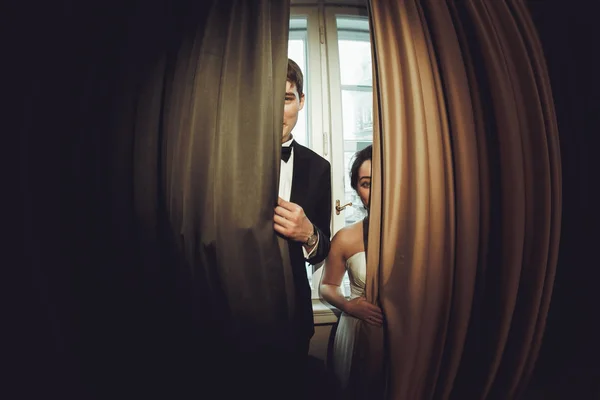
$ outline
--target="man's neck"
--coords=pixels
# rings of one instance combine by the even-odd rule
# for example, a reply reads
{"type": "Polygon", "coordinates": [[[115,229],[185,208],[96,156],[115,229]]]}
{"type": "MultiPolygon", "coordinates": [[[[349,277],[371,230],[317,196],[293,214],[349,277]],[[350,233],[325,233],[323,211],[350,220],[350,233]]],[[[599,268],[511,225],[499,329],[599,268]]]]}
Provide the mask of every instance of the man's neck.
{"type": "Polygon", "coordinates": [[[293,140],[293,136],[291,133],[285,137],[282,137],[282,144],[284,144],[292,141],[293,140]]]}

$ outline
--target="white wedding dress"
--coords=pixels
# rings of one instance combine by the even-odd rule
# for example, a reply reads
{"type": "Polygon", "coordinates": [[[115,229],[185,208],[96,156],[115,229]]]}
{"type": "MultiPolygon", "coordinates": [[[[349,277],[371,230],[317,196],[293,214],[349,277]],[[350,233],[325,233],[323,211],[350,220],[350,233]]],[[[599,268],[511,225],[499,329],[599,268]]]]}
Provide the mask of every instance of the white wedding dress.
{"type": "MultiPolygon", "coordinates": [[[[343,390],[348,386],[353,367],[353,358],[360,320],[346,313],[342,313],[340,317],[335,336],[333,350],[333,369],[343,390]]],[[[366,253],[362,250],[348,258],[346,264],[350,285],[350,300],[359,297],[364,297],[365,293],[366,277],[366,253]]]]}

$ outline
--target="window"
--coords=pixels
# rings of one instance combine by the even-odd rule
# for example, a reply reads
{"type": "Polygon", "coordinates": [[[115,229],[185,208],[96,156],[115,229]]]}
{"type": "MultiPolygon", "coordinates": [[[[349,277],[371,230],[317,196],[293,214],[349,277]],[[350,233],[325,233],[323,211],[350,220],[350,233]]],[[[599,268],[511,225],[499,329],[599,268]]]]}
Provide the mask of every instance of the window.
{"type": "MultiPolygon", "coordinates": [[[[349,173],[352,157],[356,152],[372,143],[373,133],[373,99],[371,50],[368,18],[364,7],[343,7],[325,5],[310,7],[292,7],[291,12],[288,56],[299,64],[304,73],[306,102],[294,131],[295,138],[328,160],[332,167],[332,235],[344,226],[360,221],[366,215],[360,199],[350,185],[349,173]],[[335,209],[336,205],[343,205],[352,203],[338,214],[335,209]]],[[[317,296],[316,286],[319,282],[313,282],[313,275],[320,280],[320,271],[307,264],[307,272],[313,291],[313,297],[317,296]]],[[[350,295],[348,279],[346,275],[343,287],[346,295],[350,295]]]]}
{"type": "MultiPolygon", "coordinates": [[[[288,47],[288,57],[292,59],[299,65],[303,72],[306,82],[308,78],[309,73],[306,62],[307,56],[307,17],[292,17],[290,21],[290,29],[288,47]]],[[[308,139],[308,114],[304,108],[300,111],[298,121],[293,133],[296,140],[301,144],[305,146],[310,147],[308,139]]],[[[305,83],[304,93],[308,97],[308,87],[305,83]]]]}
{"type": "Polygon", "coordinates": [[[347,17],[337,17],[336,21],[337,25],[340,73],[340,86],[342,101],[344,165],[344,204],[352,202],[352,206],[345,209],[345,224],[351,224],[364,218],[366,214],[359,197],[350,185],[349,172],[353,154],[373,143],[373,100],[371,51],[368,22],[365,18],[347,17]]]}

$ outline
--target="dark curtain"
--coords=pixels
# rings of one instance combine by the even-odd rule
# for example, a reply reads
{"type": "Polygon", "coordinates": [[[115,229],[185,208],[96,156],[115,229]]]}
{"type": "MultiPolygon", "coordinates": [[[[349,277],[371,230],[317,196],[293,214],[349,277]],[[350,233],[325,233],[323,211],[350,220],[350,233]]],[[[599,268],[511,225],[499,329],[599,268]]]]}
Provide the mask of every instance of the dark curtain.
{"type": "Polygon", "coordinates": [[[272,215],[277,193],[280,135],[286,70],[289,2],[253,1],[95,2],[14,5],[10,47],[11,91],[18,113],[14,114],[20,145],[20,190],[17,198],[19,247],[14,248],[23,264],[15,278],[21,284],[13,299],[16,323],[11,325],[14,385],[22,397],[129,398],[180,398],[222,396],[285,383],[289,373],[284,364],[291,340],[289,327],[290,269],[285,248],[272,229],[272,215]]]}

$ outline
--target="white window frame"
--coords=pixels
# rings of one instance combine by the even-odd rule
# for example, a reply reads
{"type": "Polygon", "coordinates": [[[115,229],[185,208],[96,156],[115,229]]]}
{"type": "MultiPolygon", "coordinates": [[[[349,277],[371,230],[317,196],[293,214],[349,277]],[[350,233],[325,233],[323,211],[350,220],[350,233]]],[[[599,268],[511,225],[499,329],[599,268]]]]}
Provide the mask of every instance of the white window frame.
{"type": "Polygon", "coordinates": [[[328,56],[328,66],[330,99],[331,131],[338,133],[331,136],[331,158],[337,162],[331,162],[332,172],[332,235],[345,226],[345,216],[343,211],[338,216],[335,211],[336,199],[343,205],[345,197],[345,192],[344,181],[346,172],[343,164],[344,156],[343,121],[342,98],[341,67],[339,58],[338,35],[336,17],[340,16],[361,17],[368,18],[367,10],[354,7],[334,7],[330,6],[325,8],[325,18],[326,40],[327,47],[329,51],[328,56]],[[343,160],[338,163],[337,160],[343,160]]]}
{"type": "MultiPolygon", "coordinates": [[[[343,16],[369,17],[363,1],[347,1],[346,3],[357,4],[349,7],[331,4],[341,2],[315,1],[293,1],[290,11],[290,18],[303,17],[307,18],[306,45],[306,63],[307,67],[305,83],[307,95],[309,142],[311,149],[329,161],[332,168],[332,215],[331,228],[332,236],[345,225],[344,211],[336,215],[335,206],[338,199],[343,202],[345,198],[344,177],[346,172],[344,166],[344,148],[342,102],[342,93],[336,17],[343,16]],[[311,7],[303,4],[312,3],[311,7]],[[301,2],[303,5],[294,5],[301,2]]],[[[337,317],[329,306],[321,300],[318,289],[323,270],[319,264],[313,268],[312,282],[312,295],[315,324],[328,324],[337,322],[337,317]]]]}
{"type": "Polygon", "coordinates": [[[306,59],[307,71],[304,71],[305,76],[305,84],[307,95],[306,104],[309,116],[307,126],[309,133],[308,140],[311,149],[328,160],[331,161],[326,155],[327,150],[324,145],[324,137],[323,132],[327,131],[326,126],[329,122],[325,120],[325,113],[322,106],[327,103],[327,99],[323,97],[324,88],[328,84],[324,79],[321,68],[322,64],[322,58],[319,34],[319,28],[320,24],[318,7],[298,7],[292,6],[290,13],[290,18],[297,17],[305,17],[307,21],[306,44],[306,59]]]}

